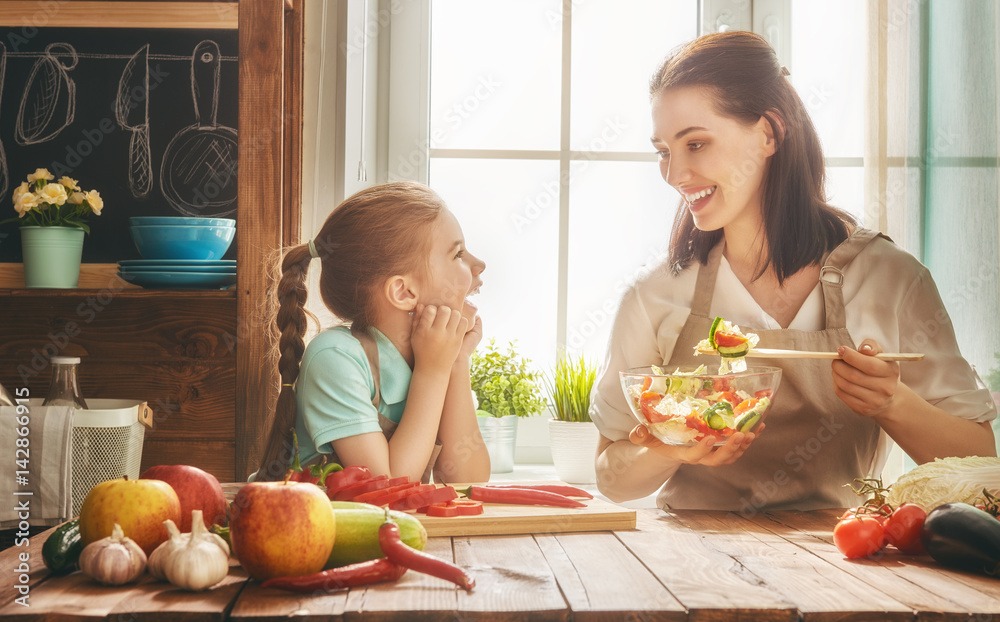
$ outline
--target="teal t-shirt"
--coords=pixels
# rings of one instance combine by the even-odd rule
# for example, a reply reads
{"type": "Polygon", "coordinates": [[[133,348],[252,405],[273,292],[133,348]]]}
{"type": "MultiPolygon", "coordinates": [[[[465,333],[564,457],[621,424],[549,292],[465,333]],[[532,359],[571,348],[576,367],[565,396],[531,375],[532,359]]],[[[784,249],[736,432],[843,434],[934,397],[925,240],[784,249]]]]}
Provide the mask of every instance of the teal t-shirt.
{"type": "Polygon", "coordinates": [[[295,389],[297,404],[296,434],[298,438],[301,462],[306,463],[320,455],[332,452],[331,441],[369,432],[382,432],[377,418],[379,413],[398,424],[405,407],[412,371],[395,346],[377,328],[370,331],[377,345],[380,380],[380,402],[377,412],[372,402],[375,392],[373,374],[361,343],[344,327],[336,327],[322,332],[310,341],[304,352],[295,389]]]}

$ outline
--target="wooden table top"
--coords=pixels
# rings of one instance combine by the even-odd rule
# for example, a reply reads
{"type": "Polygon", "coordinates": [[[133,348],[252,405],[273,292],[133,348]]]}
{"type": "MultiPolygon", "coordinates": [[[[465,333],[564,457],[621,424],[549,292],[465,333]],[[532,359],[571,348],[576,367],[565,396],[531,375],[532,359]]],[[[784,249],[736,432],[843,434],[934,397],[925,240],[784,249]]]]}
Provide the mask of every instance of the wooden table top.
{"type": "Polygon", "coordinates": [[[838,511],[769,513],[750,518],[721,512],[638,510],[635,530],[532,535],[431,537],[426,551],[464,566],[477,580],[477,588],[469,594],[442,580],[411,571],[395,583],[307,596],[259,587],[235,562],[228,577],[216,587],[203,593],[186,593],[144,575],[136,585],[114,588],[99,586],[78,572],[50,578],[39,556],[46,533],[31,538],[29,547],[12,547],[0,555],[0,620],[130,620],[139,621],[360,619],[365,620],[741,620],[983,620],[1000,614],[1000,579],[943,569],[927,556],[907,556],[889,548],[873,560],[847,561],[832,544],[832,530],[838,511]],[[17,605],[18,553],[30,554],[29,607],[17,605]]]}

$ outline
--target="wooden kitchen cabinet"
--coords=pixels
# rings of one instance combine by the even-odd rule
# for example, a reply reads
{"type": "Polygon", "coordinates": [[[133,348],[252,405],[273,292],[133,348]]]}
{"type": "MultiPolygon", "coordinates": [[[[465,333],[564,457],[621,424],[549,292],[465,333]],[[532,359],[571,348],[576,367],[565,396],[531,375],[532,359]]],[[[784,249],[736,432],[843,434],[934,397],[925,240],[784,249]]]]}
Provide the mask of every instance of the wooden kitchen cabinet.
{"type": "MultiPolygon", "coordinates": [[[[95,264],[87,264],[89,281],[76,290],[31,290],[20,288],[20,265],[0,265],[0,382],[10,389],[28,386],[33,396],[42,396],[48,385],[50,367],[33,374],[42,356],[58,353],[84,357],[78,373],[84,397],[145,400],[154,410],[155,429],[147,431],[143,449],[142,469],[157,464],[182,463],[200,466],[223,481],[244,480],[257,466],[278,384],[262,314],[272,283],[265,265],[274,250],[297,241],[300,206],[302,31],[303,5],[301,1],[243,0],[235,2],[65,2],[48,19],[47,26],[87,27],[95,14],[103,28],[198,27],[239,28],[239,163],[237,225],[237,286],[228,290],[153,290],[129,288],[95,264]]],[[[0,25],[29,27],[38,7],[36,2],[5,2],[0,8],[0,25]]]]}

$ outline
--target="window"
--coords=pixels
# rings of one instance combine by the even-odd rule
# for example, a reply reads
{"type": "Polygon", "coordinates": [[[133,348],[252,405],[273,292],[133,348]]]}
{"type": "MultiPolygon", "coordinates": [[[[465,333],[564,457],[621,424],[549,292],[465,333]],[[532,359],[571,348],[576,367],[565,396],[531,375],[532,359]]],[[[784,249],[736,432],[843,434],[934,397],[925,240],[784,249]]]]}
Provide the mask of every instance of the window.
{"type": "Polygon", "coordinates": [[[680,0],[631,0],[620,2],[541,0],[424,0],[403,6],[394,17],[392,37],[410,37],[406,50],[422,52],[403,57],[394,42],[390,70],[390,92],[388,178],[425,180],[441,194],[461,221],[470,250],[488,262],[478,306],[483,310],[486,338],[517,339],[522,351],[545,370],[561,347],[595,361],[602,357],[620,296],[629,280],[644,265],[662,258],[679,198],[662,180],[651,145],[647,80],[670,49],[698,35],[700,21],[706,31],[724,27],[755,28],[767,35],[775,26],[767,11],[777,4],[780,32],[795,32],[775,48],[790,57],[785,64],[819,131],[828,157],[828,190],[833,202],[861,216],[863,199],[863,91],[859,77],[864,75],[864,0],[827,3],[799,0],[741,2],[680,0]],[[414,47],[412,39],[430,32],[429,45],[414,47]],[[397,98],[400,91],[413,94],[402,105],[397,98]]]}

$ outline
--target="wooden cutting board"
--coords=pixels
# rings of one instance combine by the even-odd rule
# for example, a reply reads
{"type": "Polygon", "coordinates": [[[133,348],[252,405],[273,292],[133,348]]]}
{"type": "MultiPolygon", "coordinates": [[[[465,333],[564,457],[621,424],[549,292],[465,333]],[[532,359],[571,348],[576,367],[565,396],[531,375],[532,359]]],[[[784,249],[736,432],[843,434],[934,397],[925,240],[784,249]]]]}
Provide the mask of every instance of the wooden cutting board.
{"type": "Polygon", "coordinates": [[[636,525],[636,510],[622,507],[600,499],[580,500],[588,506],[581,508],[562,508],[528,505],[484,504],[484,513],[476,516],[431,517],[421,514],[415,514],[425,528],[429,537],[453,536],[505,535],[512,534],[601,531],[634,529],[636,525]]]}

